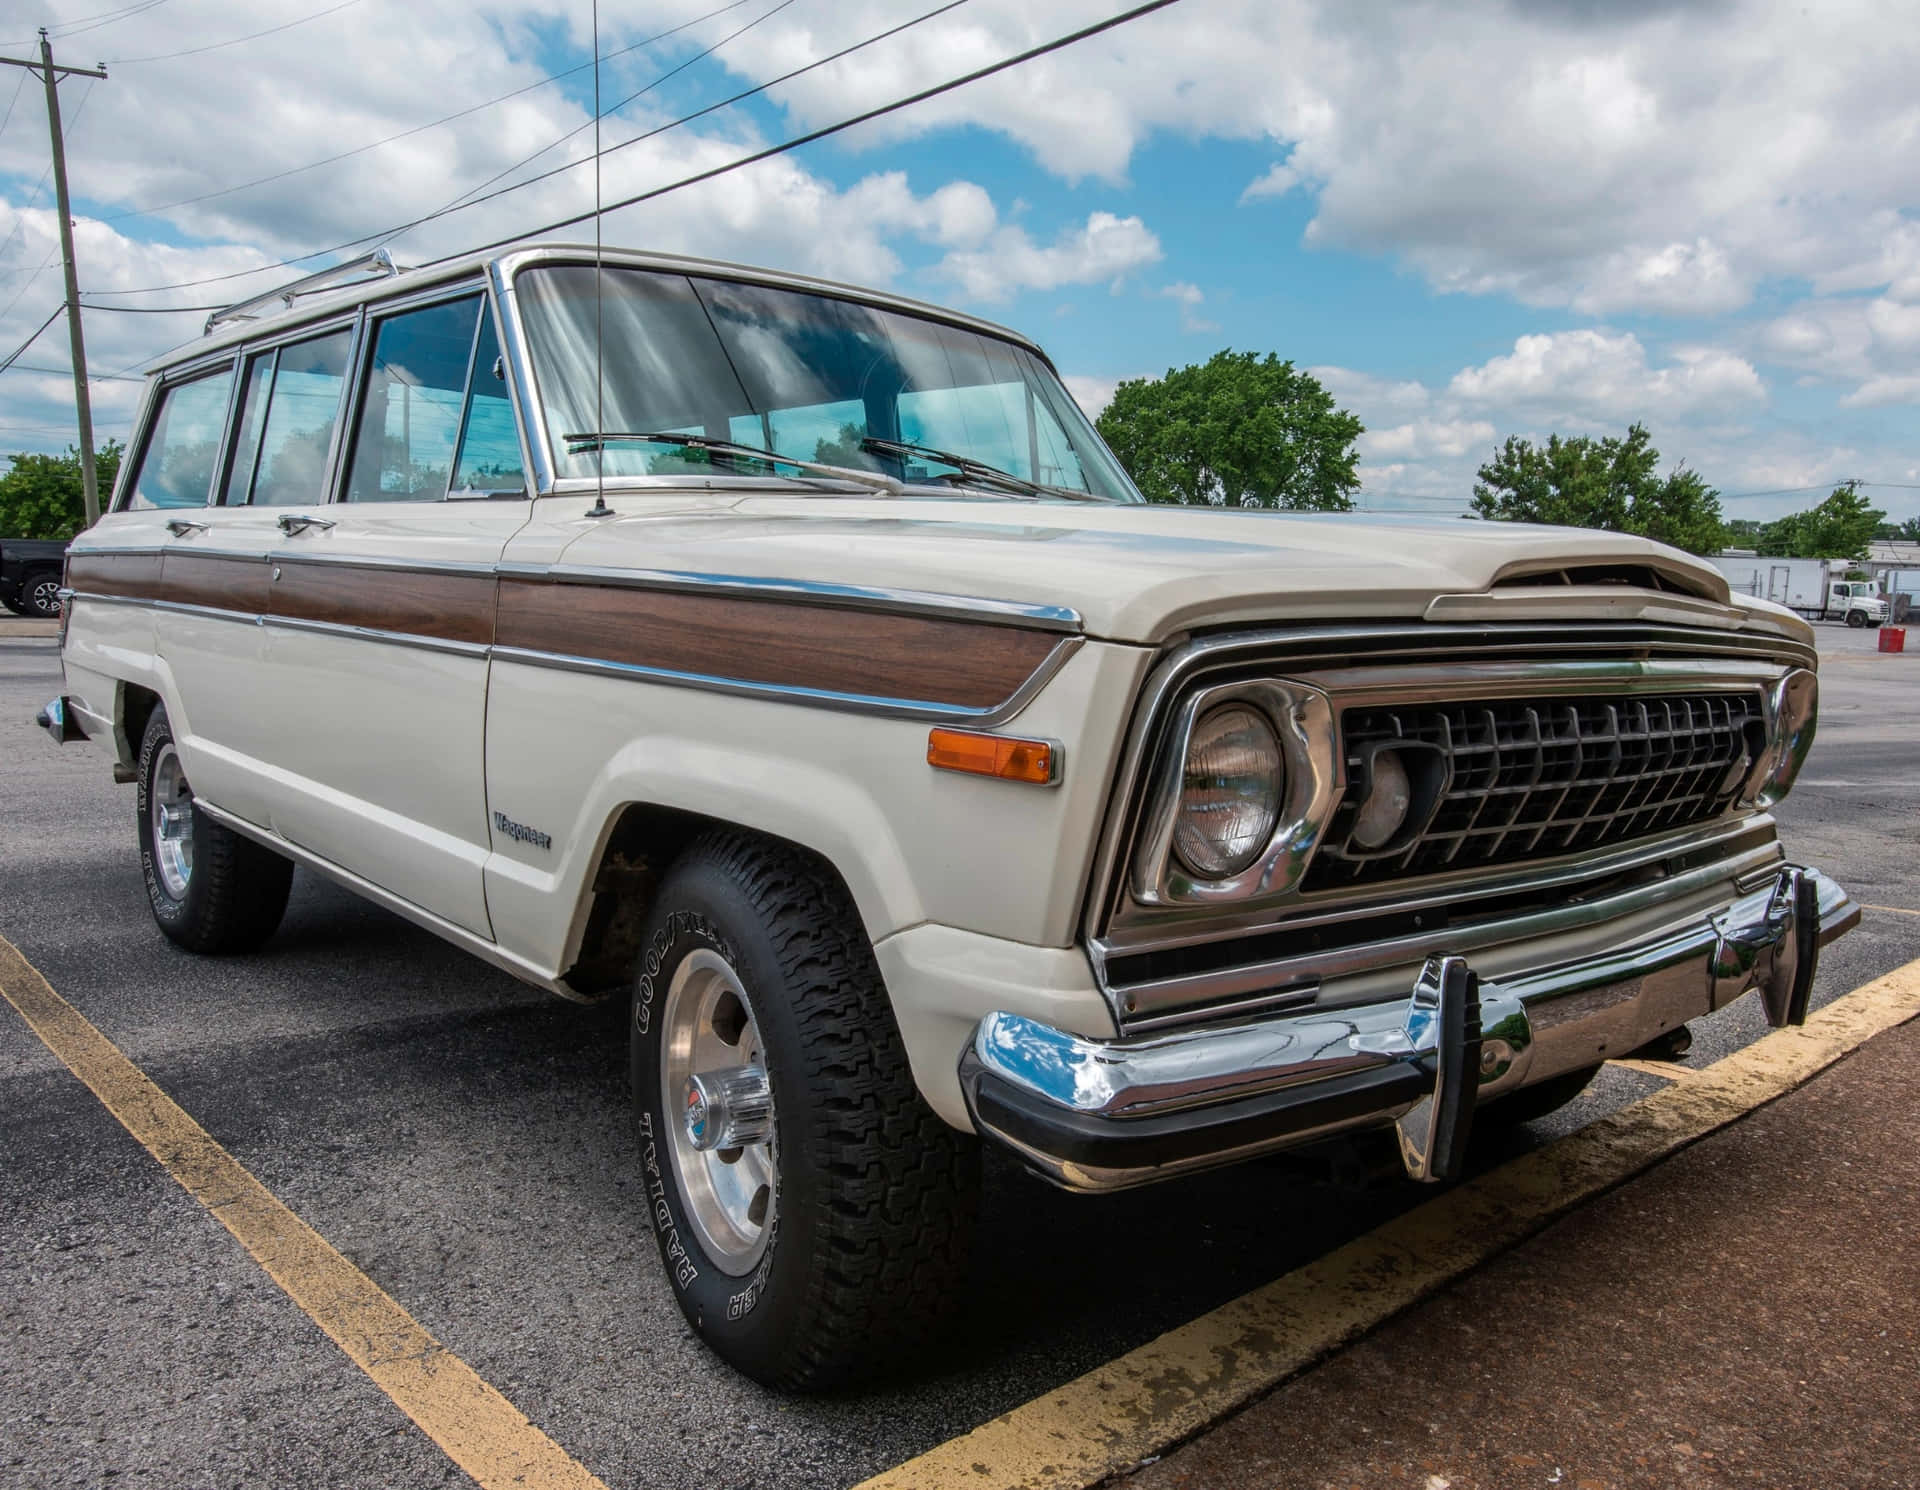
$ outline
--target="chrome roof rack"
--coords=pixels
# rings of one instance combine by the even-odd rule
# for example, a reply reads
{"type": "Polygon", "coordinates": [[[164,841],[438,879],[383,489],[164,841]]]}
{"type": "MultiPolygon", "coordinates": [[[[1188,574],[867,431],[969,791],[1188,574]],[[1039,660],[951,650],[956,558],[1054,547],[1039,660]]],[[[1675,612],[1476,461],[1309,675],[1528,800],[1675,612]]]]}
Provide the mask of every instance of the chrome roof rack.
{"type": "Polygon", "coordinates": [[[250,299],[236,303],[210,313],[202,334],[210,334],[218,325],[231,321],[254,318],[262,311],[279,302],[283,308],[291,307],[297,298],[331,288],[355,276],[371,279],[389,277],[403,272],[385,248],[379,248],[359,257],[317,272],[250,299]]]}

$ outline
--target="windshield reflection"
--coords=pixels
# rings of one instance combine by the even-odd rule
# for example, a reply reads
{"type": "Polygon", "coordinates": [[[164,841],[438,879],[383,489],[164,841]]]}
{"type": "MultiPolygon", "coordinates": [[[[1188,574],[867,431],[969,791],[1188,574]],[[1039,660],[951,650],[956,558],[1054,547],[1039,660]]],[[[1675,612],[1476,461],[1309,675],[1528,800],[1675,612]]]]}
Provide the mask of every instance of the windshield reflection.
{"type": "MultiPolygon", "coordinates": [[[[595,268],[586,264],[529,267],[515,279],[518,298],[548,431],[667,431],[772,450],[788,456],[877,472],[911,483],[936,483],[1006,494],[976,472],[888,445],[924,446],[1063,494],[1129,503],[1142,500],[1053,372],[1027,349],[977,332],[854,301],[789,289],[629,268],[605,268],[596,305],[595,268]],[[604,384],[595,395],[595,315],[605,334],[604,384]]],[[[714,475],[708,451],[654,441],[568,451],[555,440],[555,471],[562,477],[610,476],[714,475]]],[[[730,473],[775,475],[735,460],[730,473]]]]}

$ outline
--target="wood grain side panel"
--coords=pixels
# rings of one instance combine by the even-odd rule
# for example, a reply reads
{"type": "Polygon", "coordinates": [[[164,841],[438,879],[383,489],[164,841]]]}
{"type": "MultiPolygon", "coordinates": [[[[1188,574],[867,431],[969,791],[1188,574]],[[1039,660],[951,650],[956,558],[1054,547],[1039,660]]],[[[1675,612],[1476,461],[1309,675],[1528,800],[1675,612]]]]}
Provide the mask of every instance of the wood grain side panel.
{"type": "Polygon", "coordinates": [[[164,556],[158,584],[151,593],[151,598],[237,612],[251,618],[267,610],[269,565],[262,557],[252,556],[183,553],[170,551],[164,556]]]}
{"type": "Polygon", "coordinates": [[[161,580],[162,556],[158,554],[120,554],[109,552],[70,553],[67,570],[68,584],[75,590],[104,595],[150,598],[156,593],[161,580]]]}
{"type": "Polygon", "coordinates": [[[400,571],[355,568],[347,565],[286,563],[279,566],[279,578],[271,580],[269,615],[369,628],[481,645],[494,641],[495,581],[491,576],[438,573],[430,570],[400,571]]]}
{"type": "Polygon", "coordinates": [[[1006,626],[769,600],[613,587],[504,580],[501,584],[498,644],[744,681],[988,709],[1004,703],[1039,667],[1059,639],[1050,633],[1006,626]]]}

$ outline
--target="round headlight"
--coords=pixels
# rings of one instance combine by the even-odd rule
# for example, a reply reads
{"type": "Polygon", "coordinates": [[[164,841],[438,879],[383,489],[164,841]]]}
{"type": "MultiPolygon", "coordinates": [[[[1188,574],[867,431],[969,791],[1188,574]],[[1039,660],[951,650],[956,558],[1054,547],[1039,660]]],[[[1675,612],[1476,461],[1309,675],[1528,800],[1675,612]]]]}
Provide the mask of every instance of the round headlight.
{"type": "Polygon", "coordinates": [[[1281,748],[1272,727],[1261,713],[1246,705],[1231,704],[1213,710],[1196,723],[1190,736],[1174,833],[1174,849],[1187,868],[1202,879],[1222,880],[1246,869],[1268,845],[1277,817],[1283,779],[1281,748]]]}

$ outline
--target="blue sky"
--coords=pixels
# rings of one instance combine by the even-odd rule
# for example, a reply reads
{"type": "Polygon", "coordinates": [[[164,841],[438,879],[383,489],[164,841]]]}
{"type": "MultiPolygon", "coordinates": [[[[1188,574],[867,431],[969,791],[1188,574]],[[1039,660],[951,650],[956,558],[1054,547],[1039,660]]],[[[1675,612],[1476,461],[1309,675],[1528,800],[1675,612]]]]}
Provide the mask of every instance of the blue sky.
{"type": "MultiPolygon", "coordinates": [[[[1082,401],[1097,408],[1114,384],[1236,346],[1311,366],[1369,428],[1361,444],[1364,506],[1448,513],[1465,506],[1476,468],[1505,434],[1611,433],[1641,418],[1669,461],[1686,460],[1729,496],[1729,513],[1764,517],[1818,500],[1823,484],[1854,476],[1895,516],[1920,513],[1920,102],[1920,14],[1883,6],[1697,3],[1345,6],[1185,0],[1168,11],[849,135],[607,219],[608,240],[787,266],[952,303],[1022,328],[1045,344],[1082,401]]],[[[120,293],[247,269],[418,215],[591,119],[591,78],[578,76],[323,168],[167,212],[115,215],[209,192],[410,129],[589,58],[586,6],[367,0],[255,41],[219,45],[325,8],[311,0],[172,0],[98,26],[99,0],[9,7],[0,40],[16,44],[47,23],[65,60],[109,62],[110,82],[66,85],[79,234],[83,291],[101,305],[196,305],[269,287],[289,270],[159,293],[120,293]]],[[[969,3],[755,100],[607,159],[607,192],[638,190],[978,66],[1122,8],[1093,0],[969,3]]],[[[692,20],[676,38],[608,63],[602,84],[609,101],[741,30],[602,126],[609,141],[665,121],[920,13],[897,0],[742,0],[603,5],[602,52],[692,20]]],[[[0,354],[22,341],[60,297],[44,174],[46,132],[37,94],[24,89],[0,138],[0,308],[0,354]]],[[[584,168],[398,238],[396,256],[418,261],[577,210],[592,199],[584,168]]],[[[0,382],[0,443],[57,449],[72,426],[64,337],[56,327],[0,382]]],[[[93,368],[119,370],[196,331],[198,318],[101,312],[87,317],[93,368]]],[[[97,392],[102,435],[125,432],[139,385],[106,381],[97,392]]],[[[539,163],[584,157],[584,133],[539,163]]]]}

